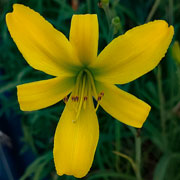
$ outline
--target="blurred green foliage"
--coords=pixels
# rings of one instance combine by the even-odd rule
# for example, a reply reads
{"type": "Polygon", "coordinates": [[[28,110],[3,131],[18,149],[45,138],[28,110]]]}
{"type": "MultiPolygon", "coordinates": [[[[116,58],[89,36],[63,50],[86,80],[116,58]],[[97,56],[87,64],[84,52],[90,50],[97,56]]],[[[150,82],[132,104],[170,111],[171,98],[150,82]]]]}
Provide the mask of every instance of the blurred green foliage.
{"type": "MultiPolygon", "coordinates": [[[[7,29],[5,21],[5,14],[12,10],[12,3],[21,3],[28,6],[37,11],[68,37],[71,18],[73,14],[96,13],[98,16],[100,32],[99,43],[99,52],[114,38],[133,27],[155,19],[163,19],[175,26],[175,33],[174,40],[180,40],[180,0],[111,0],[108,4],[104,6],[97,0],[79,0],[78,6],[72,6],[72,1],[68,0],[0,0],[0,79],[1,83],[0,90],[0,102],[3,106],[0,110],[0,118],[3,114],[9,118],[11,110],[17,113],[21,119],[24,135],[21,139],[26,143],[21,152],[22,153],[30,147],[36,155],[36,159],[28,168],[20,180],[24,180],[28,177],[33,180],[40,180],[46,177],[50,180],[72,180],[76,178],[65,176],[61,177],[57,176],[55,171],[52,153],[54,132],[60,116],[64,107],[64,103],[60,102],[53,106],[42,110],[31,112],[21,112],[17,101],[16,90],[16,85],[20,84],[49,78],[49,76],[30,67],[23,58],[10,36],[7,29]],[[9,93],[8,97],[4,94],[9,93]]],[[[152,106],[152,110],[146,122],[137,137],[136,129],[129,127],[115,120],[106,113],[99,107],[98,113],[100,128],[100,138],[93,165],[90,172],[84,179],[91,180],[135,180],[136,178],[147,180],[180,180],[180,174],[179,168],[180,164],[180,67],[176,64],[170,51],[168,51],[165,58],[156,69],[133,82],[119,87],[135,95],[148,103],[152,106]],[[133,171],[132,161],[139,169],[139,175],[133,171]]]]}

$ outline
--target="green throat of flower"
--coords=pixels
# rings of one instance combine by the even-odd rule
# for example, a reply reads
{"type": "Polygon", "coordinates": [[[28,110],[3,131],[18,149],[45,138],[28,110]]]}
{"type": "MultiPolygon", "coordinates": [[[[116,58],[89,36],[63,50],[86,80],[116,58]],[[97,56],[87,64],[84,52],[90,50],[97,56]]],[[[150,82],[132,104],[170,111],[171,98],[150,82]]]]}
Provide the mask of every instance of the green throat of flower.
{"type": "MultiPolygon", "coordinates": [[[[93,97],[97,98],[97,105],[95,109],[96,110],[97,110],[99,106],[99,102],[104,94],[102,91],[98,96],[98,94],[95,85],[94,79],[90,71],[86,69],[82,69],[78,74],[76,79],[76,83],[74,88],[70,97],[70,100],[74,102],[73,108],[75,109],[76,113],[76,118],[72,121],[75,123],[78,118],[82,108],[86,109],[86,108],[90,107],[90,104],[92,100],[92,96],[95,96],[93,97]]],[[[65,98],[64,101],[66,101],[69,99],[65,98]]]]}

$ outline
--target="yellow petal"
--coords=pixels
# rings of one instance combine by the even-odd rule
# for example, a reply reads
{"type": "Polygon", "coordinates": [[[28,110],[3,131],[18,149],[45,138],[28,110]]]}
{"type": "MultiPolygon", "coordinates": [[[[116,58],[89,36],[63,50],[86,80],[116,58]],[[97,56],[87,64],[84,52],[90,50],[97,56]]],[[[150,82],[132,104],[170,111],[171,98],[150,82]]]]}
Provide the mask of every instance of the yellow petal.
{"type": "Polygon", "coordinates": [[[98,24],[97,15],[93,14],[88,14],[84,15],[73,15],[71,23],[70,36],[70,41],[73,46],[76,50],[78,56],[80,60],[83,64],[87,65],[91,63],[96,60],[97,56],[98,42],[98,34],[99,36],[98,24]]]}
{"type": "Polygon", "coordinates": [[[113,117],[122,122],[126,124],[134,127],[141,128],[147,117],[150,111],[151,107],[147,104],[141,100],[130,94],[118,88],[114,85],[111,85],[99,82],[96,81],[96,85],[98,93],[102,92],[103,90],[104,94],[104,95],[101,100],[100,103],[103,109],[113,116],[113,117]]]}
{"type": "Polygon", "coordinates": [[[63,34],[55,29],[54,27],[39,14],[28,7],[16,3],[13,7],[13,12],[6,15],[6,22],[10,33],[12,37],[18,48],[28,63],[35,69],[43,71],[48,74],[57,76],[58,75],[64,73],[68,74],[72,74],[71,70],[72,71],[76,69],[75,66],[76,64],[80,63],[73,50],[72,46],[63,34]]]}
{"type": "Polygon", "coordinates": [[[157,20],[140,26],[135,27],[124,34],[113,40],[100,54],[95,64],[93,65],[91,70],[95,76],[96,79],[100,81],[109,82],[113,84],[122,84],[127,83],[141,76],[155,68],[160,61],[165,55],[173,36],[174,30],[172,26],[168,27],[168,25],[165,21],[161,20],[157,20]]]}
{"type": "Polygon", "coordinates": [[[70,98],[66,106],[58,124],[55,135],[54,142],[54,149],[53,151],[56,170],[59,175],[63,175],[64,174],[68,175],[72,175],[78,178],[85,176],[88,172],[92,164],[99,136],[99,129],[98,120],[95,111],[93,103],[91,98],[91,102],[87,104],[86,109],[82,108],[78,119],[74,122],[76,118],[76,112],[74,108],[73,108],[76,102],[72,102],[70,98]]]}
{"type": "Polygon", "coordinates": [[[52,79],[29,83],[17,86],[17,91],[18,99],[20,106],[21,110],[26,111],[31,111],[41,109],[52,105],[58,102],[62,99],[68,94],[70,93],[74,85],[75,79],[70,77],[66,78],[58,77],[52,79]]]}

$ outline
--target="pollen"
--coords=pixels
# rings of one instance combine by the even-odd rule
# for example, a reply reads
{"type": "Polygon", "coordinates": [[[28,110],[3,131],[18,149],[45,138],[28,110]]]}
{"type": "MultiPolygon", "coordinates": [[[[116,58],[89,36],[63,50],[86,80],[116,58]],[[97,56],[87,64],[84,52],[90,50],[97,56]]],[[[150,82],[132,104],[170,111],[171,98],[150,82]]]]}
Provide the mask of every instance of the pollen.
{"type": "Polygon", "coordinates": [[[100,101],[102,97],[100,96],[98,96],[97,101],[100,101]]]}
{"type": "Polygon", "coordinates": [[[88,99],[88,97],[86,96],[84,96],[84,101],[87,101],[88,99]]]}
{"type": "Polygon", "coordinates": [[[99,94],[102,96],[104,96],[104,92],[103,91],[99,94]]]}
{"type": "Polygon", "coordinates": [[[100,102],[101,100],[104,95],[104,92],[103,91],[98,95],[97,100],[97,105],[95,109],[96,112],[98,108],[100,104],[100,102]]]}
{"type": "Polygon", "coordinates": [[[75,101],[75,97],[73,96],[71,97],[72,101],[75,101]]]}
{"type": "Polygon", "coordinates": [[[101,100],[104,95],[104,92],[103,91],[98,95],[97,102],[101,100]]]}
{"type": "Polygon", "coordinates": [[[77,101],[78,103],[79,98],[77,95],[75,98],[76,103],[77,101]]]}
{"type": "Polygon", "coordinates": [[[67,96],[63,98],[64,103],[66,104],[68,101],[68,97],[67,96]]]}

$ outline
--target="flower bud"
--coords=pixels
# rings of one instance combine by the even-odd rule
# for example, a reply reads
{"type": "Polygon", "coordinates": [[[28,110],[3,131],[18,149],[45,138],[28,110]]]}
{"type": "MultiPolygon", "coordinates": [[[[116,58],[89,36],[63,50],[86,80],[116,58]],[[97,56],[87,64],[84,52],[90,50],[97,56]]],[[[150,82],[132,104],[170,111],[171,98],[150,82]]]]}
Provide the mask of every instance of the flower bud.
{"type": "Polygon", "coordinates": [[[101,0],[101,3],[103,7],[104,5],[107,6],[109,5],[109,0],[101,0]]]}
{"type": "Polygon", "coordinates": [[[175,61],[179,64],[180,64],[180,46],[178,41],[174,41],[176,42],[174,43],[171,50],[172,54],[173,57],[175,61]]]}
{"type": "Polygon", "coordinates": [[[113,34],[117,34],[119,31],[123,31],[122,30],[120,19],[118,16],[114,17],[112,20],[112,24],[114,28],[114,30],[113,34]]]}

